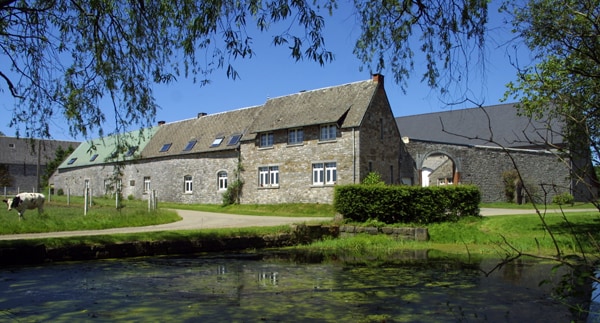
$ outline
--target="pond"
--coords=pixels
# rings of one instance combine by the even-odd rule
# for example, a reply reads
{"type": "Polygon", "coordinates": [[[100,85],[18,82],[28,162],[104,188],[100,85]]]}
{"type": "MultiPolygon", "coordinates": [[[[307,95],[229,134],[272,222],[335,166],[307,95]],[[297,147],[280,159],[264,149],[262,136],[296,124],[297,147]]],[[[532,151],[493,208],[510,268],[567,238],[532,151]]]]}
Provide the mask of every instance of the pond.
{"type": "Polygon", "coordinates": [[[233,322],[510,322],[568,322],[575,317],[566,303],[551,296],[553,289],[550,284],[538,285],[545,278],[558,283],[560,277],[552,276],[551,264],[522,260],[508,264],[488,275],[484,274],[498,263],[494,259],[465,262],[446,257],[433,258],[425,251],[408,252],[388,262],[371,265],[367,262],[314,255],[291,254],[274,251],[259,251],[251,253],[189,255],[49,264],[41,266],[0,268],[0,321],[29,322],[76,322],[83,321],[106,322],[122,321],[233,322]]]}

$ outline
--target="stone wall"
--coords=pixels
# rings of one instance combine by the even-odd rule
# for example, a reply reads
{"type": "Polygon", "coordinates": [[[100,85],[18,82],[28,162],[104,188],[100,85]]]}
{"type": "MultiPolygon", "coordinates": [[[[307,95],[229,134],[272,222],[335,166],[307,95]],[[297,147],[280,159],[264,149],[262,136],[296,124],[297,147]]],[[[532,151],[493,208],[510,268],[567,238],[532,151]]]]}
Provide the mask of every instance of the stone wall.
{"type": "Polygon", "coordinates": [[[369,108],[362,121],[357,152],[360,157],[357,172],[357,182],[361,182],[370,172],[377,172],[387,184],[396,184],[400,183],[400,177],[407,176],[400,164],[401,145],[403,145],[395,120],[385,93],[380,86],[378,93],[373,99],[369,108]]]}
{"type": "Polygon", "coordinates": [[[384,227],[380,228],[376,227],[368,227],[348,225],[343,225],[339,227],[339,237],[351,237],[360,234],[371,234],[369,235],[385,234],[397,240],[429,241],[429,237],[428,228],[400,227],[384,227]]]}
{"type": "Polygon", "coordinates": [[[508,153],[498,148],[488,148],[421,142],[412,140],[406,147],[415,158],[417,168],[421,167],[424,159],[432,153],[442,153],[448,155],[452,160],[457,170],[460,174],[460,183],[476,185],[480,188],[483,202],[501,202],[506,200],[504,191],[503,172],[513,170],[516,164],[524,179],[525,184],[529,186],[538,198],[551,202],[554,195],[563,192],[569,192],[571,183],[569,177],[569,168],[554,155],[546,152],[527,150],[510,150],[508,153]]]}
{"type": "MultiPolygon", "coordinates": [[[[125,165],[121,170],[121,184],[123,197],[132,196],[137,199],[146,199],[149,195],[144,190],[144,177],[150,177],[150,190],[155,190],[159,201],[166,201],[191,204],[197,203],[202,204],[221,204],[224,190],[219,190],[218,184],[217,173],[221,171],[226,171],[228,175],[228,183],[234,182],[238,159],[237,152],[232,150],[202,155],[176,156],[178,158],[168,158],[141,160],[125,165]],[[184,188],[184,178],[187,174],[192,176],[193,189],[191,193],[185,193],[184,188]]],[[[82,195],[87,180],[94,196],[100,196],[113,193],[114,190],[106,190],[106,181],[112,182],[115,169],[113,165],[108,165],[63,170],[55,178],[55,189],[62,189],[66,192],[70,188],[73,195],[82,195]]]]}
{"type": "Polygon", "coordinates": [[[242,198],[242,203],[250,204],[309,203],[332,203],[334,185],[313,185],[312,176],[312,163],[335,162],[337,171],[337,184],[344,184],[353,183],[354,179],[353,170],[354,158],[352,151],[354,137],[351,130],[339,130],[336,140],[319,142],[320,125],[303,127],[304,135],[304,143],[297,145],[287,145],[287,139],[288,129],[274,131],[274,146],[266,148],[261,148],[257,141],[243,142],[241,147],[242,157],[241,163],[243,168],[241,175],[244,182],[242,198]],[[279,186],[260,187],[258,168],[267,166],[279,166],[279,186]]]}

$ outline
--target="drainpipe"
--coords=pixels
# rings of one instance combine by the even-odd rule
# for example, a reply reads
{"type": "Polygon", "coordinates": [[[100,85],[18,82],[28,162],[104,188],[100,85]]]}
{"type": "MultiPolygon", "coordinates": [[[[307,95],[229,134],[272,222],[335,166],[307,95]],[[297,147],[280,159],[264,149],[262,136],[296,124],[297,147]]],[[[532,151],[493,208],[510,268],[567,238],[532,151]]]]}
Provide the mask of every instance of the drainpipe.
{"type": "Polygon", "coordinates": [[[353,126],[352,130],[353,146],[352,155],[353,153],[353,183],[356,184],[356,142],[355,129],[353,126]]]}

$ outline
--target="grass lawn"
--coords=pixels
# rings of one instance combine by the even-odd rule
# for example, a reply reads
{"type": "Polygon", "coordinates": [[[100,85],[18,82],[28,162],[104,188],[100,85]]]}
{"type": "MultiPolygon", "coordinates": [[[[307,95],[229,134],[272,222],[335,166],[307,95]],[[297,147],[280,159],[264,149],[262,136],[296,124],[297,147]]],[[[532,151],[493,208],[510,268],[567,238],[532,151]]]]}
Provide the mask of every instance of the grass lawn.
{"type": "Polygon", "coordinates": [[[115,201],[101,198],[94,198],[88,212],[84,216],[84,202],[82,197],[72,197],[68,204],[65,196],[53,197],[50,201],[46,201],[43,214],[39,215],[37,209],[27,210],[24,214],[24,220],[19,220],[18,214],[16,210],[7,211],[5,203],[0,209],[0,220],[2,224],[0,228],[0,234],[32,233],[62,231],[87,230],[153,225],[173,222],[181,219],[175,211],[162,209],[151,212],[147,211],[147,201],[123,201],[124,207],[119,210],[115,207],[115,201]]]}
{"type": "MultiPolygon", "coordinates": [[[[120,210],[115,209],[115,200],[94,198],[87,215],[83,215],[83,199],[79,197],[72,197],[68,206],[66,196],[54,197],[47,203],[44,214],[40,217],[35,210],[28,210],[25,214],[26,220],[19,221],[16,211],[8,212],[5,207],[0,208],[1,234],[101,229],[117,227],[152,225],[176,221],[180,219],[176,213],[167,209],[189,209],[216,212],[253,215],[302,216],[333,216],[335,212],[331,205],[321,204],[247,205],[234,205],[225,207],[218,205],[184,205],[172,203],[160,203],[161,209],[148,213],[146,201],[127,200],[122,203],[126,206],[120,210]]],[[[434,249],[456,253],[504,254],[512,247],[523,252],[547,255],[555,255],[557,251],[549,232],[543,228],[541,219],[536,214],[465,218],[453,223],[427,224],[431,240],[427,242],[396,241],[383,237],[364,237],[330,240],[313,244],[309,248],[333,251],[348,248],[369,253],[378,249],[390,251],[415,248],[422,249],[434,249]]],[[[587,253],[599,253],[595,243],[600,240],[600,212],[583,211],[564,214],[548,213],[544,217],[561,251],[566,254],[578,253],[582,250],[587,253]]],[[[171,232],[154,232],[120,235],[54,239],[53,244],[92,243],[105,243],[138,240],[186,239],[201,236],[258,235],[289,230],[287,226],[283,227],[209,230],[195,230],[171,232]]],[[[518,206],[508,203],[482,204],[481,207],[532,209],[530,204],[518,206]]],[[[582,204],[564,208],[585,209],[594,208],[591,204],[582,204]]]]}

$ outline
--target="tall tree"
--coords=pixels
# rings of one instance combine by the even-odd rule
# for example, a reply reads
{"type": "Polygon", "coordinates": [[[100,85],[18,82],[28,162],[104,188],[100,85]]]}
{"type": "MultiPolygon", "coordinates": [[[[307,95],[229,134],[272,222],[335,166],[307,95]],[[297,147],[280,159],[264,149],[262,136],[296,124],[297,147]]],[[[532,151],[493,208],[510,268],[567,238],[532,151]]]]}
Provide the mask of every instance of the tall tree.
{"type": "Polygon", "coordinates": [[[66,117],[72,135],[103,135],[107,112],[99,104],[100,100],[108,98],[115,118],[116,132],[123,132],[129,124],[141,127],[153,124],[157,107],[152,90],[152,84],[175,82],[178,77],[189,77],[201,84],[209,82],[211,73],[221,68],[231,78],[236,79],[238,75],[233,63],[237,58],[250,58],[254,55],[253,33],[272,32],[273,26],[287,24],[283,31],[270,34],[275,46],[288,46],[293,60],[306,59],[325,64],[333,59],[333,53],[327,50],[323,36],[325,25],[324,15],[333,13],[339,3],[354,5],[362,31],[355,52],[363,63],[363,67],[378,72],[389,69],[398,83],[404,85],[413,67],[414,48],[418,48],[427,55],[427,71],[422,75],[430,86],[445,88],[462,73],[456,64],[469,65],[463,54],[481,45],[487,19],[487,0],[401,0],[343,2],[338,0],[183,0],[161,1],[129,0],[124,1],[102,0],[87,1],[81,0],[0,0],[0,57],[10,65],[0,67],[0,86],[20,100],[13,111],[11,126],[23,127],[23,136],[50,137],[50,116],[66,117]]]}
{"type": "MultiPolygon", "coordinates": [[[[596,176],[589,162],[591,157],[597,165],[600,161],[600,88],[600,0],[564,0],[559,6],[555,1],[545,0],[532,0],[523,4],[519,3],[505,7],[514,13],[513,25],[516,33],[534,55],[534,62],[530,65],[520,66],[516,81],[508,85],[507,97],[512,97],[520,101],[521,113],[534,116],[546,115],[564,121],[565,128],[551,130],[564,137],[569,144],[567,147],[555,147],[572,160],[581,160],[585,162],[572,164],[573,174],[582,180],[596,176]]],[[[596,187],[586,187],[593,192],[596,187]]]]}
{"type": "Polygon", "coordinates": [[[111,100],[117,131],[123,131],[128,125],[145,126],[153,123],[157,107],[152,91],[152,83],[171,83],[179,76],[189,76],[201,83],[208,82],[208,75],[216,69],[224,68],[229,77],[236,78],[237,73],[231,62],[236,58],[244,58],[253,56],[252,39],[246,28],[251,19],[258,30],[267,31],[272,23],[288,20],[299,25],[294,34],[288,30],[273,37],[275,45],[288,45],[295,59],[308,58],[323,64],[332,59],[332,54],[325,49],[322,37],[323,19],[318,13],[321,8],[331,9],[335,0],[322,1],[322,5],[313,5],[306,1],[210,0],[206,1],[184,0],[165,1],[59,0],[54,1],[42,0],[30,1],[0,0],[0,52],[10,64],[12,74],[5,70],[0,70],[0,77],[11,94],[21,100],[14,110],[11,125],[24,125],[24,135],[48,137],[50,133],[48,118],[56,114],[64,116],[69,124],[71,134],[88,136],[95,129],[102,136],[106,113],[99,105],[100,99],[107,97],[111,100]]]}

